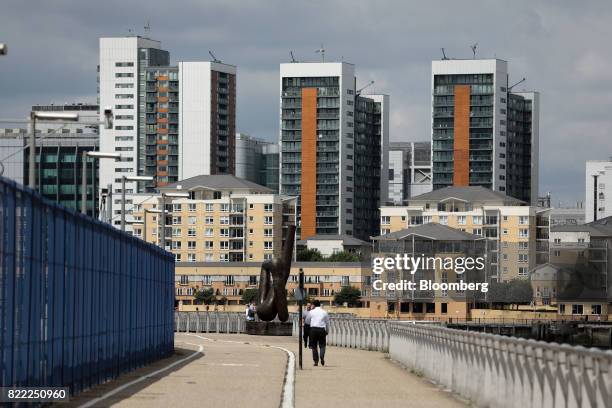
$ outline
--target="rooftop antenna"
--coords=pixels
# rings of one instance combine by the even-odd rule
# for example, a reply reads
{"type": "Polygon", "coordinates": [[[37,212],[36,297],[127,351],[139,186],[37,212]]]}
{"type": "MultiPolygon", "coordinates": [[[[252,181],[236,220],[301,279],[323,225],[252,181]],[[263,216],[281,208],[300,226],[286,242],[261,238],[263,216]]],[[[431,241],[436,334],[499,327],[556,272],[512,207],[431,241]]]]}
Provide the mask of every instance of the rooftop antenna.
{"type": "Polygon", "coordinates": [[[446,56],[445,52],[445,49],[443,48],[441,48],[442,56],[442,60],[446,60],[450,59],[446,56]]]}
{"type": "Polygon", "coordinates": [[[208,52],[211,57],[212,57],[213,61],[213,62],[217,63],[221,63],[221,60],[217,59],[211,50],[208,51],[208,52]]]}
{"type": "Polygon", "coordinates": [[[128,28],[128,34],[131,34],[129,35],[133,34],[133,29],[132,28],[128,28]]]}
{"type": "Polygon", "coordinates": [[[145,33],[149,34],[151,30],[150,22],[151,21],[147,20],[145,25],[144,28],[145,33]]]}
{"type": "Polygon", "coordinates": [[[526,81],[526,79],[524,76],[521,80],[512,85],[513,86],[508,87],[508,92],[511,92],[514,87],[526,81]]]}
{"type": "Polygon", "coordinates": [[[322,57],[322,62],[325,62],[325,50],[323,44],[321,44],[321,47],[319,49],[315,50],[315,53],[320,53],[322,57]]]}
{"type": "Polygon", "coordinates": [[[291,60],[291,62],[294,63],[299,62],[295,59],[294,54],[292,49],[290,52],[291,60]]]}
{"type": "Polygon", "coordinates": [[[375,83],[374,79],[367,84],[361,88],[356,91],[356,95],[359,96],[363,90],[369,87],[375,83]]]}
{"type": "Polygon", "coordinates": [[[470,46],[471,49],[473,53],[473,59],[475,59],[476,58],[476,54],[478,43],[474,43],[474,44],[470,46]]]}

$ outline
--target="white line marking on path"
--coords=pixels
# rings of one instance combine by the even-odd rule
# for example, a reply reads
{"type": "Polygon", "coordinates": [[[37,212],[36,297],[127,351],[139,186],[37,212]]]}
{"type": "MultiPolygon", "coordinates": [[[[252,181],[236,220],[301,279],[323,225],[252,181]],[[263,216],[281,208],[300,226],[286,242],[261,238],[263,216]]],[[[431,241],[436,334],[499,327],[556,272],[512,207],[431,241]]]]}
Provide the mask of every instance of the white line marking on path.
{"type": "Polygon", "coordinates": [[[146,375],[140,377],[135,380],[131,381],[108,392],[99,397],[88,402],[80,406],[79,408],[86,408],[91,407],[100,402],[108,398],[133,385],[143,381],[167,370],[177,365],[187,361],[194,358],[197,354],[203,354],[203,346],[197,344],[184,342],[188,344],[198,347],[198,350],[188,356],[174,362],[160,369],[146,375]]]}
{"type": "Polygon", "coordinates": [[[223,340],[213,339],[194,334],[187,334],[201,339],[213,342],[222,342],[246,345],[253,345],[274,348],[282,350],[288,355],[287,364],[285,374],[280,407],[283,408],[293,408],[295,396],[294,397],[295,369],[295,356],[293,352],[283,347],[258,343],[244,342],[229,340],[223,340]]]}

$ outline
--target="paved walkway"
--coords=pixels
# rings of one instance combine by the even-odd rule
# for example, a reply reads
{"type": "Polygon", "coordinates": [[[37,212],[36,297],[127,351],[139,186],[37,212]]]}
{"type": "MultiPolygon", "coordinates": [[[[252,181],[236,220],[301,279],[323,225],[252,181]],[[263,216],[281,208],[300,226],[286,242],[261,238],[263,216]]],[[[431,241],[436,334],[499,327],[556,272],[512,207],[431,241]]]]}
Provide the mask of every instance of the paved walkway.
{"type": "Polygon", "coordinates": [[[288,367],[288,356],[284,349],[294,353],[297,361],[298,347],[293,338],[218,334],[176,334],[177,354],[171,358],[160,361],[84,393],[72,401],[68,406],[123,407],[163,407],[178,406],[182,408],[207,406],[218,407],[280,407],[285,401],[285,407],[309,408],[315,406],[356,407],[412,407],[427,408],[466,407],[464,403],[422,378],[410,373],[389,360],[382,353],[328,346],[325,367],[313,367],[310,350],[304,349],[304,370],[295,369],[295,382],[290,382],[283,388],[288,367]],[[176,364],[165,370],[169,364],[176,364]]]}

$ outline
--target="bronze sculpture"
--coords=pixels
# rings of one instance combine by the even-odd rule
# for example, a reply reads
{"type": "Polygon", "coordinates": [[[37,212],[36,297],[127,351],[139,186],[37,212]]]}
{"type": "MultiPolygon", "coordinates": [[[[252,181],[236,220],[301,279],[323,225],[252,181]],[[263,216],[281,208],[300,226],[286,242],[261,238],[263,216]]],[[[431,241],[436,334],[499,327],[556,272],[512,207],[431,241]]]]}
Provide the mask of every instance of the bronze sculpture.
{"type": "Polygon", "coordinates": [[[283,252],[281,257],[266,261],[262,265],[259,283],[259,296],[257,308],[257,314],[259,318],[264,321],[272,321],[277,315],[281,322],[287,321],[289,317],[287,305],[287,296],[286,283],[290,273],[291,263],[293,252],[295,236],[295,226],[292,225],[287,228],[287,235],[284,243],[283,252]]]}

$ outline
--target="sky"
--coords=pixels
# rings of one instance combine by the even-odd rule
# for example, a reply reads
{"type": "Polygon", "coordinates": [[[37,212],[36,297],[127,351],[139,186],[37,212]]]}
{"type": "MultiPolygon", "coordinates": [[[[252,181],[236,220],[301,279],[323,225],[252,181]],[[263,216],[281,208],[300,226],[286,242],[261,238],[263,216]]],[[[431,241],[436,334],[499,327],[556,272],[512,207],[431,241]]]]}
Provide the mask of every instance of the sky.
{"type": "Polygon", "coordinates": [[[585,160],[605,160],[612,155],[612,53],[608,44],[612,34],[612,2],[606,0],[585,2],[521,0],[507,1],[394,1],[382,0],[302,1],[282,0],[162,1],[4,0],[0,5],[0,41],[8,45],[9,55],[0,57],[0,118],[25,118],[31,104],[95,102],[99,36],[145,35],[162,42],[162,47],[170,52],[172,62],[210,59],[208,51],[212,50],[219,60],[238,66],[237,131],[270,140],[277,140],[279,123],[279,63],[290,62],[290,50],[300,61],[319,61],[321,56],[314,51],[324,45],[327,61],[346,61],[355,64],[358,87],[376,81],[366,92],[389,94],[391,99],[391,141],[421,141],[430,139],[431,118],[430,61],[441,58],[441,47],[450,58],[472,58],[471,44],[478,43],[477,57],[508,60],[511,84],[526,76],[527,81],[513,90],[535,90],[541,93],[540,138],[540,195],[551,192],[553,204],[569,205],[584,200],[585,160]],[[143,30],[148,20],[150,27],[148,34],[143,30]]]}

